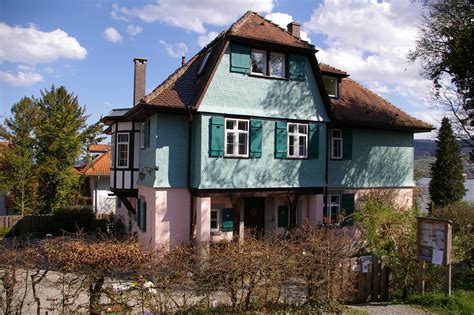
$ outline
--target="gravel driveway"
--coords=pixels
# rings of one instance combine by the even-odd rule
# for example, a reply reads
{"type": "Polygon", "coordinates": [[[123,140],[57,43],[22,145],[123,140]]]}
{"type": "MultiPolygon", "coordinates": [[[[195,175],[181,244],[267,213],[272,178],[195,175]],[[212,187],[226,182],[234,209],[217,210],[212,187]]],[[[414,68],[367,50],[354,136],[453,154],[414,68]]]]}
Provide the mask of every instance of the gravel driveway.
{"type": "Polygon", "coordinates": [[[412,315],[416,315],[437,314],[432,312],[427,311],[420,308],[416,308],[408,305],[398,304],[393,304],[381,302],[382,303],[374,303],[358,305],[350,305],[349,307],[356,310],[360,311],[364,311],[371,315],[389,315],[395,314],[412,315]]]}

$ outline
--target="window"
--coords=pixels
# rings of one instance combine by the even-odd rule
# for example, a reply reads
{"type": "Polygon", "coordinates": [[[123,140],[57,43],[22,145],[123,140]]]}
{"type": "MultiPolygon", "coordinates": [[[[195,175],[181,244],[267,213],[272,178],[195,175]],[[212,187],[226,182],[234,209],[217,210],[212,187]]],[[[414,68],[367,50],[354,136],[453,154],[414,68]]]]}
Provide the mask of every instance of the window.
{"type": "Polygon", "coordinates": [[[115,163],[116,149],[116,137],[114,133],[111,138],[111,151],[112,149],[111,155],[111,159],[110,163],[111,167],[114,167],[115,163]]]}
{"type": "Polygon", "coordinates": [[[200,75],[202,72],[207,63],[209,56],[212,50],[211,48],[210,50],[208,50],[204,56],[204,57],[200,65],[198,70],[197,75],[200,75]]]}
{"type": "Polygon", "coordinates": [[[128,167],[129,157],[128,158],[129,152],[129,134],[125,133],[118,133],[117,136],[117,150],[118,154],[117,167],[126,168],[128,167]]]}
{"type": "Polygon", "coordinates": [[[267,66],[266,55],[266,51],[253,49],[251,51],[251,73],[256,74],[263,75],[267,75],[267,66]]]}
{"type": "Polygon", "coordinates": [[[269,70],[269,75],[273,77],[285,78],[285,55],[281,53],[277,53],[271,52],[270,57],[269,70]]]}
{"type": "MultiPolygon", "coordinates": [[[[327,218],[329,218],[331,222],[336,222],[338,216],[340,212],[340,195],[328,195],[329,201],[328,199],[327,205],[327,209],[325,209],[326,214],[327,218]]],[[[324,198],[324,205],[326,205],[326,198],[324,198]]]]}
{"type": "Polygon", "coordinates": [[[330,97],[337,97],[338,95],[337,86],[338,88],[338,83],[337,78],[333,77],[323,77],[323,81],[325,85],[327,92],[330,97]]]}
{"type": "Polygon", "coordinates": [[[308,136],[308,125],[306,124],[292,123],[288,123],[288,157],[297,158],[307,158],[308,136]]]}
{"type": "Polygon", "coordinates": [[[211,231],[218,231],[220,228],[220,209],[216,208],[212,208],[214,209],[211,209],[210,227],[211,231]]]}
{"type": "Polygon", "coordinates": [[[343,142],[342,133],[341,129],[333,129],[331,133],[332,137],[331,138],[331,158],[334,159],[342,159],[343,155],[343,142]]]}
{"type": "Polygon", "coordinates": [[[240,119],[233,119],[225,118],[225,156],[232,157],[248,157],[249,128],[249,121],[240,119]]]}

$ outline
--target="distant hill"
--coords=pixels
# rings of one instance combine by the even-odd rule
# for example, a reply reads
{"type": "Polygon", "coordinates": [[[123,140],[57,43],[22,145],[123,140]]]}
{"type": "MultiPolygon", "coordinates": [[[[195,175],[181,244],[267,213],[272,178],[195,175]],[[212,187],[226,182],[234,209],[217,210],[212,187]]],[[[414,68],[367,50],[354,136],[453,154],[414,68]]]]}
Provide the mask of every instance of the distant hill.
{"type": "Polygon", "coordinates": [[[435,156],[436,147],[436,143],[434,140],[416,139],[414,141],[414,159],[417,160],[423,157],[428,156],[435,156]]]}

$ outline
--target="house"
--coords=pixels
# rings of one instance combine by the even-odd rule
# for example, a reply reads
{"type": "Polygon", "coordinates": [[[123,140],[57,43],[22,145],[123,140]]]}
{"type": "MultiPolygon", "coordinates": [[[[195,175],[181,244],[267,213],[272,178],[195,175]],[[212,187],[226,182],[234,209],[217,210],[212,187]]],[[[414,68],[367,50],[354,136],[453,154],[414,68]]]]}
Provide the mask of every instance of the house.
{"type": "Polygon", "coordinates": [[[115,212],[116,202],[116,198],[110,190],[110,145],[104,144],[93,144],[88,146],[88,154],[93,158],[90,162],[76,169],[85,177],[82,195],[86,197],[94,212],[97,214],[103,213],[104,214],[115,212]]]}
{"type": "Polygon", "coordinates": [[[280,234],[306,221],[315,226],[323,224],[324,217],[334,221],[341,213],[350,214],[362,195],[373,189],[392,190],[397,196],[400,204],[411,207],[413,196],[413,133],[431,131],[431,126],[410,116],[349,78],[346,72],[317,62],[314,46],[300,39],[300,24],[293,22],[285,30],[253,12],[249,11],[172,74],[149,94],[145,95],[146,58],[134,58],[134,107],[114,110],[103,119],[112,137],[110,189],[121,200],[116,212],[123,220],[130,233],[136,233],[142,243],[151,246],[172,246],[193,239],[201,243],[238,237],[242,240],[247,232],[268,235],[280,234]]]}

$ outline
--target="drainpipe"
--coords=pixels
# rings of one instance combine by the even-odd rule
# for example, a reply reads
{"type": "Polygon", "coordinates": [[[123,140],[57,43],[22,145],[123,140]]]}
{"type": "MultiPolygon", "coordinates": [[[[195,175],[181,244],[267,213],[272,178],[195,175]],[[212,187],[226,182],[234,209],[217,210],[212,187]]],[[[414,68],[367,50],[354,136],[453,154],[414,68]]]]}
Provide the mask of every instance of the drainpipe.
{"type": "Polygon", "coordinates": [[[195,227],[195,222],[196,220],[194,210],[194,196],[192,188],[191,178],[191,174],[192,169],[191,165],[192,161],[192,129],[193,115],[189,106],[188,109],[188,157],[187,174],[188,172],[187,185],[189,190],[190,196],[190,207],[189,212],[190,218],[189,235],[190,241],[192,241],[195,227]]]}

